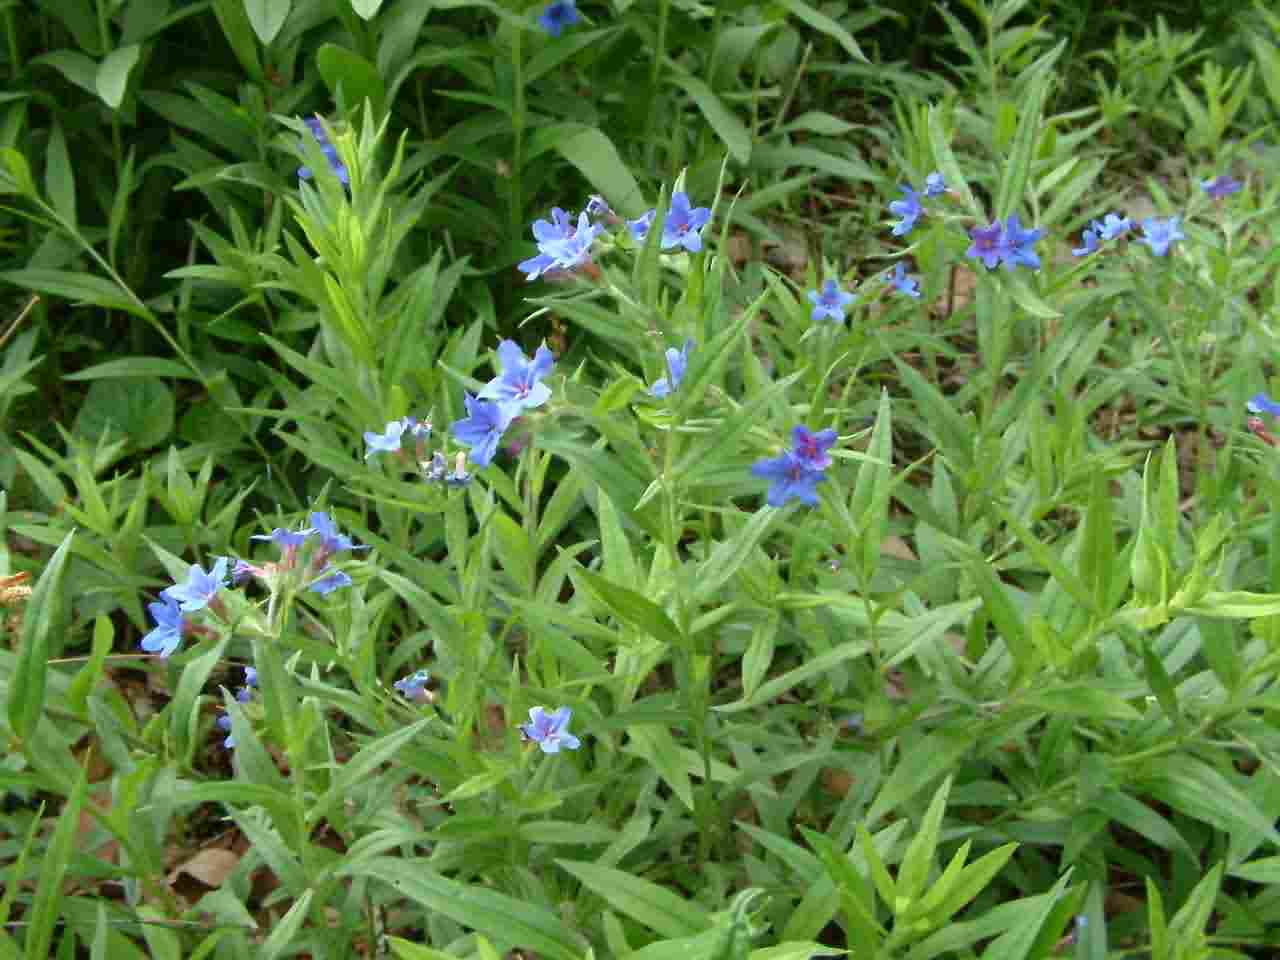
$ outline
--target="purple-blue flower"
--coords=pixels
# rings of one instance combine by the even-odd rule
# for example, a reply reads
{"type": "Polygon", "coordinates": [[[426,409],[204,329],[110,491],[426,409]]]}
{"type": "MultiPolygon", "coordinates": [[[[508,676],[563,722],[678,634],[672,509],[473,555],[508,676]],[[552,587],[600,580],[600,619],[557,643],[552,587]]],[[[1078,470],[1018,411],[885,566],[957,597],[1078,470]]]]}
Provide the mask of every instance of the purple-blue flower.
{"type": "Polygon", "coordinates": [[[768,493],[767,500],[770,506],[781,507],[794,498],[808,505],[817,505],[816,484],[826,479],[825,472],[793,451],[787,451],[779,456],[759,461],[752,465],[751,472],[753,476],[770,480],[771,484],[768,493]]]}
{"type": "Polygon", "coordinates": [[[576,0],[554,0],[545,9],[538,19],[539,24],[551,37],[559,37],[563,28],[578,22],[579,16],[576,10],[576,0]]]}
{"type": "Polygon", "coordinates": [[[1086,256],[1095,252],[1099,249],[1098,239],[1098,233],[1092,228],[1087,228],[1082,233],[1082,247],[1072,248],[1072,257],[1081,257],[1086,256]]]}
{"type": "Polygon", "coordinates": [[[150,653],[157,653],[164,659],[173,654],[180,644],[185,623],[183,614],[177,600],[162,593],[160,601],[148,604],[147,610],[157,625],[141,639],[141,648],[150,653]]]}
{"type": "Polygon", "coordinates": [[[296,531],[292,531],[279,527],[275,527],[270,534],[262,535],[252,535],[249,539],[270,541],[283,553],[291,550],[296,550],[303,545],[308,538],[317,531],[313,528],[306,528],[296,531]]]}
{"type": "Polygon", "coordinates": [[[487,384],[478,394],[479,398],[500,403],[511,420],[523,410],[540,407],[551,395],[551,390],[542,380],[550,374],[555,362],[553,355],[544,342],[537,350],[532,362],[525,356],[518,344],[508,339],[499,344],[497,352],[501,373],[487,384]]]}
{"type": "Polygon", "coordinates": [[[702,249],[701,229],[710,221],[710,209],[705,207],[692,208],[687,193],[682,191],[673,194],[669,211],[663,225],[662,249],[666,250],[675,247],[682,246],[691,253],[696,253],[702,249]]]}
{"type": "MultiPolygon", "coordinates": [[[[341,183],[349,185],[349,172],[340,159],[336,148],[329,139],[322,122],[318,117],[307,117],[305,122],[333,171],[341,183]]],[[[303,179],[311,179],[314,174],[308,166],[304,165],[297,169],[297,175],[303,179]]]]}
{"type": "MultiPolygon", "coordinates": [[[[693,254],[702,249],[701,229],[710,221],[710,209],[705,207],[692,208],[687,193],[682,191],[673,194],[663,227],[660,249],[665,250],[682,247],[693,254]]],[[[650,210],[634,220],[627,221],[628,228],[634,240],[638,243],[644,242],[656,216],[656,210],[650,210]]]]}
{"type": "Polygon", "coordinates": [[[679,388],[687,369],[689,352],[693,345],[693,340],[687,339],[681,349],[667,348],[665,352],[665,356],[668,375],[657,380],[649,389],[649,393],[656,398],[663,398],[679,388]]]}
{"type": "Polygon", "coordinates": [[[248,702],[251,698],[252,690],[258,686],[257,675],[257,670],[253,667],[244,667],[244,686],[240,687],[236,694],[236,698],[239,702],[244,703],[248,702]]]}
{"type": "Polygon", "coordinates": [[[843,290],[835,279],[828,279],[820,291],[812,290],[807,293],[808,299],[814,305],[811,314],[811,321],[829,320],[839,323],[844,322],[846,309],[855,299],[854,295],[843,290]]]}
{"type": "Polygon", "coordinates": [[[171,586],[162,591],[161,596],[177,601],[184,613],[191,613],[205,608],[226,583],[227,575],[228,557],[218,557],[209,572],[205,572],[198,564],[192,564],[189,569],[187,581],[171,586]]]}
{"type": "Polygon", "coordinates": [[[918,282],[913,275],[907,274],[904,262],[898,261],[895,266],[893,275],[887,279],[890,284],[900,292],[917,299],[921,296],[918,286],[918,282]]]}
{"type": "Polygon", "coordinates": [[[510,424],[512,417],[502,404],[477,398],[469,394],[464,394],[464,403],[468,414],[467,418],[455,421],[450,428],[453,436],[460,442],[471,447],[470,458],[477,466],[485,467],[492,461],[503,433],[510,424]]]}
{"type": "Polygon", "coordinates": [[[974,227],[969,231],[972,242],[965,255],[968,258],[981,260],[988,269],[993,269],[1007,256],[1008,250],[1002,226],[997,220],[985,228],[974,227]]]}
{"type": "Polygon", "coordinates": [[[401,447],[401,438],[410,425],[407,417],[387,422],[383,432],[367,431],[363,432],[363,438],[369,448],[365,455],[365,460],[381,452],[398,452],[401,447]]]}
{"type": "Polygon", "coordinates": [[[626,221],[627,227],[633,238],[637,243],[643,243],[656,216],[656,209],[651,209],[635,219],[626,221]]]}
{"type": "Polygon", "coordinates": [[[340,570],[332,570],[327,564],[321,571],[324,575],[314,581],[308,586],[309,590],[322,596],[326,596],[338,589],[352,585],[352,578],[346,573],[340,570]]]}
{"type": "Polygon", "coordinates": [[[228,734],[223,742],[225,747],[232,750],[236,745],[236,741],[231,733],[232,727],[232,721],[230,715],[224,714],[217,719],[216,723],[217,727],[228,734]]]}
{"type": "Polygon", "coordinates": [[[534,222],[532,228],[540,255],[521,262],[518,266],[520,270],[526,273],[526,279],[531,281],[551,270],[571,270],[586,263],[590,258],[591,246],[603,227],[592,224],[586,211],[580,212],[576,228],[570,215],[558,207],[552,209],[552,221],[540,219],[534,222]]]}
{"type": "Polygon", "coordinates": [[[947,187],[942,173],[937,170],[927,175],[925,182],[925,187],[924,196],[928,198],[933,198],[946,193],[947,187]]]}
{"type": "Polygon", "coordinates": [[[420,670],[397,681],[393,685],[406,699],[415,700],[420,698],[429,680],[429,673],[425,670],[420,670]]]}
{"type": "Polygon", "coordinates": [[[1100,221],[1095,219],[1090,225],[1101,241],[1110,241],[1123,235],[1132,229],[1132,220],[1115,213],[1109,213],[1100,221]]]}
{"type": "Polygon", "coordinates": [[[1006,251],[1004,258],[1004,267],[1010,270],[1017,266],[1025,266],[1034,270],[1039,269],[1042,263],[1032,245],[1043,237],[1044,230],[1037,228],[1027,230],[1022,227],[1017,213],[1010,215],[1007,219],[1004,232],[1006,251]]]}
{"type": "Polygon", "coordinates": [[[920,195],[911,187],[907,185],[900,185],[899,189],[904,195],[904,199],[892,201],[889,205],[890,211],[902,219],[894,225],[891,232],[895,236],[903,236],[911,232],[917,220],[923,213],[923,209],[920,203],[920,195]]]}
{"type": "Polygon", "coordinates": [[[1243,183],[1234,179],[1228,175],[1220,175],[1214,178],[1201,181],[1201,187],[1207,195],[1214,199],[1220,199],[1240,191],[1243,187],[1243,183]]]}
{"type": "Polygon", "coordinates": [[[327,513],[322,511],[312,511],[308,518],[314,533],[319,535],[321,545],[319,553],[323,558],[340,551],[369,549],[369,546],[358,546],[346,535],[339,533],[335,523],[327,513]]]}
{"type": "Polygon", "coordinates": [[[1248,399],[1246,406],[1249,412],[1256,414],[1265,412],[1273,416],[1280,416],[1280,404],[1270,399],[1266,392],[1261,392],[1248,399]]]}
{"type": "Polygon", "coordinates": [[[1139,239],[1148,245],[1155,256],[1166,256],[1172,243],[1186,238],[1179,227],[1180,217],[1174,216],[1163,220],[1156,218],[1150,218],[1143,220],[1141,226],[1145,235],[1139,239]]]}
{"type": "Polygon", "coordinates": [[[832,459],[827,452],[837,439],[837,432],[829,427],[815,433],[803,425],[796,425],[792,431],[793,452],[798,458],[818,470],[826,470],[832,463],[832,459]]]}
{"type": "Polygon", "coordinates": [[[558,753],[562,747],[573,750],[579,748],[580,744],[579,738],[570,733],[567,728],[571,717],[571,708],[563,706],[549,715],[542,706],[535,706],[529,710],[530,722],[518,725],[525,739],[536,742],[544,753],[558,753]]]}

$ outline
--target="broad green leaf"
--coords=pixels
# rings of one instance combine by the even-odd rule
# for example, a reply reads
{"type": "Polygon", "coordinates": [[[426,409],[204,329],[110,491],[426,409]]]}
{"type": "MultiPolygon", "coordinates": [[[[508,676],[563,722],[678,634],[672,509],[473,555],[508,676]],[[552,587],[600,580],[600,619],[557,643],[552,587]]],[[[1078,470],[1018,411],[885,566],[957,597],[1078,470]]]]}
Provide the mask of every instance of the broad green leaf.
{"type": "Polygon", "coordinates": [[[175,403],[172,391],[163,382],[150,378],[140,378],[127,381],[119,379],[99,379],[92,382],[73,427],[74,432],[87,440],[96,441],[105,432],[113,439],[125,438],[130,450],[147,449],[161,444],[169,438],[174,427],[175,403]]]}
{"type": "Polygon", "coordinates": [[[683,639],[680,629],[661,608],[635,591],[609,580],[602,576],[580,568],[572,572],[571,576],[582,581],[592,594],[628,625],[633,626],[665,644],[679,644],[683,639]]]}
{"type": "Polygon", "coordinates": [[[630,873],[588,862],[557,859],[556,864],[576,877],[587,889],[607,902],[617,911],[630,917],[665,937],[683,937],[698,934],[712,925],[712,918],[702,907],[681,897],[667,889],[630,873]]]}
{"type": "Polygon", "coordinates": [[[820,32],[834,38],[851,58],[865,63],[869,62],[852,35],[835,20],[801,0],[780,0],[780,5],[801,20],[820,32]]]}
{"type": "Polygon", "coordinates": [[[401,858],[379,857],[348,865],[339,870],[340,875],[372,878],[384,883],[401,895],[466,927],[505,943],[517,944],[551,960],[580,960],[585,947],[557,916],[541,906],[471,883],[463,883],[443,877],[420,861],[413,862],[401,858]]]}
{"type": "Polygon", "coordinates": [[[603,195],[613,209],[630,218],[638,217],[646,209],[643,195],[627,164],[623,162],[614,144],[604,132],[584,126],[577,132],[563,138],[555,146],[562,156],[578,169],[592,186],[603,195]]]}
{"type": "Polygon", "coordinates": [[[371,101],[375,116],[381,116],[385,110],[386,90],[382,79],[375,67],[362,57],[350,50],[331,43],[322,45],[316,55],[319,72],[331,93],[337,99],[340,89],[345,103],[350,111],[360,107],[366,99],[371,101]]]}
{"type": "Polygon", "coordinates": [[[750,133],[742,122],[708,85],[695,77],[684,73],[671,76],[671,81],[684,89],[694,101],[708,123],[728,148],[730,153],[743,165],[749,162],[752,143],[750,133]]]}
{"type": "Polygon", "coordinates": [[[262,46],[270,46],[287,19],[291,8],[292,0],[244,0],[244,7],[248,20],[262,46]]]}
{"type": "Polygon", "coordinates": [[[377,14],[383,3],[383,0],[351,0],[351,4],[354,11],[363,19],[367,21],[371,19],[377,14]]]}
{"type": "Polygon", "coordinates": [[[65,605],[62,587],[64,571],[71,551],[74,529],[66,535],[38,578],[24,610],[17,658],[10,684],[7,708],[9,725],[18,738],[25,740],[31,736],[40,720],[44,707],[51,632],[62,629],[65,605]]]}
{"type": "Polygon", "coordinates": [[[140,57],[141,47],[137,44],[130,44],[113,51],[104,59],[98,68],[95,79],[95,87],[98,94],[106,104],[114,110],[119,108],[127,91],[130,73],[140,57]]]}

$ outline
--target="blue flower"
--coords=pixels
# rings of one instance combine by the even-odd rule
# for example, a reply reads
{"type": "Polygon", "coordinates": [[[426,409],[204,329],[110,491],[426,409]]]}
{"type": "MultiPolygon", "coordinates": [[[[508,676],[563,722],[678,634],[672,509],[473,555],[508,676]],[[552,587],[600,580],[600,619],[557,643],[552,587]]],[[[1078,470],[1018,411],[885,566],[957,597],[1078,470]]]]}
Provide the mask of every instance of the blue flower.
{"type": "Polygon", "coordinates": [[[544,707],[536,706],[529,710],[530,722],[518,725],[525,739],[538,743],[542,751],[547,754],[558,753],[562,747],[573,750],[579,749],[580,739],[567,731],[571,716],[571,708],[563,706],[551,714],[547,714],[544,707]]]}
{"type": "MultiPolygon", "coordinates": [[[[318,143],[322,152],[339,181],[345,185],[349,185],[349,174],[347,169],[340,159],[336,148],[329,139],[322,122],[318,117],[308,117],[305,121],[313,136],[318,143]]],[[[297,175],[303,179],[312,179],[313,171],[305,165],[298,168],[297,175]]]]}
{"type": "Polygon", "coordinates": [[[920,196],[912,187],[900,184],[899,189],[904,195],[904,199],[892,201],[889,205],[890,212],[902,218],[891,231],[894,236],[905,236],[914,228],[916,221],[923,213],[923,209],[920,203],[920,196]]]}
{"type": "Polygon", "coordinates": [[[1011,269],[1020,265],[1035,270],[1040,268],[1041,262],[1032,245],[1043,237],[1044,231],[1039,228],[1023,230],[1017,213],[1008,216],[1004,232],[1006,251],[1003,262],[1006,269],[1011,269]]]}
{"type": "Polygon", "coordinates": [[[1228,175],[1220,175],[1215,178],[1201,181],[1200,185],[1206,194],[1214,199],[1220,199],[1240,191],[1243,187],[1243,183],[1234,179],[1228,175]]]}
{"type": "Polygon", "coordinates": [[[936,197],[946,193],[947,188],[942,172],[936,171],[927,175],[925,182],[925,187],[924,196],[928,198],[936,197]]]}
{"type": "Polygon", "coordinates": [[[189,613],[204,609],[227,582],[228,557],[218,557],[210,571],[206,573],[199,565],[193,564],[189,568],[187,581],[167,588],[160,595],[178,602],[183,612],[189,613]]]}
{"type": "Polygon", "coordinates": [[[710,209],[705,207],[691,208],[687,193],[682,191],[673,194],[669,211],[663,225],[662,249],[667,250],[681,245],[692,254],[702,249],[702,240],[700,232],[710,219],[710,209]]]}
{"type": "Polygon", "coordinates": [[[1255,395],[1248,400],[1246,405],[1249,412],[1256,414],[1265,412],[1273,416],[1280,416],[1280,403],[1271,400],[1266,393],[1262,392],[1255,395]]]}
{"type": "Polygon", "coordinates": [[[346,573],[340,570],[332,570],[327,564],[321,571],[324,575],[314,581],[308,586],[309,590],[322,596],[326,596],[338,589],[352,585],[352,578],[346,573]]]}
{"type": "Polygon", "coordinates": [[[1148,245],[1155,256],[1166,256],[1172,243],[1186,238],[1179,227],[1180,217],[1174,216],[1164,220],[1149,218],[1141,223],[1144,235],[1140,240],[1148,245]]]}
{"type": "Polygon", "coordinates": [[[1007,256],[1008,248],[1003,229],[998,220],[985,228],[974,227],[969,231],[972,242],[965,255],[968,258],[981,260],[988,269],[993,269],[1007,256]]]}
{"type": "Polygon", "coordinates": [[[1123,235],[1132,229],[1132,221],[1115,213],[1108,213],[1102,221],[1094,220],[1090,225],[1101,241],[1110,241],[1123,235]]]}
{"type": "Polygon", "coordinates": [[[401,439],[404,433],[410,427],[405,418],[387,422],[382,434],[372,431],[365,431],[362,436],[369,448],[365,456],[365,460],[381,452],[398,452],[401,447],[401,439]]]}
{"type": "Polygon", "coordinates": [[[585,211],[592,217],[596,217],[607,218],[613,213],[607,202],[601,194],[592,194],[589,198],[585,211]]]}
{"type": "Polygon", "coordinates": [[[1098,241],[1099,237],[1097,231],[1091,228],[1087,228],[1082,233],[1082,246],[1077,248],[1072,248],[1072,256],[1077,257],[1081,257],[1086,256],[1095,252],[1099,249],[1098,241]]]}
{"type": "Polygon", "coordinates": [[[918,282],[913,276],[907,274],[905,264],[899,260],[895,265],[893,276],[887,278],[890,284],[900,292],[915,298],[920,298],[921,294],[918,288],[918,282]]]}
{"type": "Polygon", "coordinates": [[[464,403],[469,417],[453,422],[450,429],[453,435],[458,441],[471,447],[470,459],[478,466],[485,467],[492,461],[503,433],[510,424],[512,418],[509,412],[503,405],[464,394],[464,403]]]}
{"type": "Polygon", "coordinates": [[[667,348],[665,354],[668,376],[658,379],[649,389],[649,393],[656,398],[663,398],[679,388],[687,369],[689,352],[693,345],[693,341],[687,339],[681,349],[667,348]]]}
{"type": "MultiPolygon", "coordinates": [[[[306,528],[296,531],[291,531],[277,526],[268,535],[252,535],[249,539],[271,541],[282,553],[292,550],[297,550],[309,537],[317,532],[314,528],[306,528]]],[[[237,573],[239,569],[237,564],[237,573]]]]}
{"type": "Polygon", "coordinates": [[[554,357],[545,342],[538,348],[532,361],[527,358],[515,342],[508,339],[501,342],[496,350],[501,370],[500,375],[489,382],[478,394],[479,398],[497,402],[502,406],[511,420],[523,410],[537,408],[546,402],[551,396],[551,389],[541,381],[549,375],[554,365],[554,357]]]}
{"type": "Polygon", "coordinates": [[[539,24],[551,37],[559,37],[563,28],[578,22],[579,16],[576,10],[576,0],[556,0],[548,5],[538,19],[539,24]]]}
{"type": "Polygon", "coordinates": [[[643,243],[646,237],[656,215],[656,209],[651,209],[635,219],[627,221],[627,227],[633,238],[637,243],[643,243]]]}
{"type": "Polygon", "coordinates": [[[393,685],[406,699],[415,700],[420,698],[429,680],[429,673],[425,670],[420,670],[397,681],[393,685]]]}
{"type": "Polygon", "coordinates": [[[808,298],[814,306],[811,312],[811,321],[819,321],[826,319],[839,323],[844,321],[846,308],[855,300],[855,296],[840,288],[836,280],[828,279],[820,292],[814,289],[807,293],[808,298]]]}
{"type": "Polygon", "coordinates": [[[815,469],[824,470],[833,463],[828,451],[838,437],[834,429],[828,428],[815,433],[803,425],[796,425],[792,431],[793,452],[797,457],[815,469]]]}
{"type": "Polygon", "coordinates": [[[326,512],[318,511],[312,511],[308,518],[313,528],[313,532],[319,535],[321,544],[320,553],[326,557],[336,552],[352,550],[370,549],[366,546],[356,546],[348,536],[339,533],[335,523],[326,512]]]}
{"type": "Polygon", "coordinates": [[[220,729],[228,734],[223,742],[225,747],[232,750],[236,745],[236,741],[231,733],[232,727],[232,721],[229,715],[224,714],[217,719],[216,724],[220,729]]]}
{"type": "Polygon", "coordinates": [[[245,684],[237,691],[236,698],[240,703],[245,703],[250,700],[252,693],[252,689],[257,688],[258,684],[257,677],[257,670],[252,667],[244,667],[244,678],[245,684]]]}
{"type": "Polygon", "coordinates": [[[752,465],[751,472],[753,476],[770,480],[771,484],[768,493],[767,500],[770,506],[781,507],[794,498],[808,505],[817,505],[816,484],[826,479],[825,472],[792,451],[786,451],[780,456],[759,461],[752,465]]]}
{"type": "Polygon", "coordinates": [[[164,659],[173,654],[180,644],[185,623],[182,611],[176,599],[162,593],[160,601],[148,604],[148,611],[157,625],[141,639],[141,648],[150,653],[157,653],[164,659]]]}
{"type": "Polygon", "coordinates": [[[592,224],[586,211],[580,212],[576,228],[569,213],[557,207],[552,209],[552,221],[538,219],[532,227],[540,255],[521,262],[518,266],[526,275],[527,280],[531,281],[551,270],[571,270],[587,262],[590,258],[591,246],[603,227],[592,224]]]}

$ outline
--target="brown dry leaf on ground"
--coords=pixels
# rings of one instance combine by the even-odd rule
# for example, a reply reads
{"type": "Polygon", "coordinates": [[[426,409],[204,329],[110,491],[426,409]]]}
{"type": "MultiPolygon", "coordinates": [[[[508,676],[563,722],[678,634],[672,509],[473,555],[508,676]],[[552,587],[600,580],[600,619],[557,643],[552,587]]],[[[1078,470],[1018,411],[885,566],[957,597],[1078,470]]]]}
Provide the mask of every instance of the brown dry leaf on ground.
{"type": "Polygon", "coordinates": [[[198,852],[169,873],[167,880],[172,885],[184,874],[198,881],[205,886],[215,888],[220,887],[239,864],[241,859],[239,855],[230,850],[219,848],[207,848],[198,852]]]}

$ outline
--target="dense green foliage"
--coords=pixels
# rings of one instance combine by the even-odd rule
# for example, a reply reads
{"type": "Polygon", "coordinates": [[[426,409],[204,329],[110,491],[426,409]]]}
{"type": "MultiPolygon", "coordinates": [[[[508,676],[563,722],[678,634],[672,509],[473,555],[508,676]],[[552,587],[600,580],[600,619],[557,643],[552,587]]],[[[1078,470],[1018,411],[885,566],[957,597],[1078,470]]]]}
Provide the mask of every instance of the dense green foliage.
{"type": "Polygon", "coordinates": [[[487,0],[0,0],[0,679],[0,958],[389,956],[789,960],[841,953],[880,960],[1268,956],[1280,943],[1280,514],[1280,454],[1270,426],[1280,288],[1280,17],[1264,4],[1032,0],[854,3],[585,0],[557,37],[538,24],[545,5],[487,0]],[[559,751],[536,708],[571,707],[571,740],[559,751]],[[516,375],[542,342],[555,360],[536,385],[516,375]],[[565,253],[593,194],[589,257],[565,253]],[[486,416],[501,419],[493,462],[472,433],[486,416]],[[527,281],[530,258],[554,254],[573,266],[527,281]],[[710,223],[668,239],[689,201],[710,223]],[[828,451],[807,449],[800,426],[837,437],[828,451]],[[987,224],[1003,246],[979,262],[987,224]]]}

